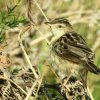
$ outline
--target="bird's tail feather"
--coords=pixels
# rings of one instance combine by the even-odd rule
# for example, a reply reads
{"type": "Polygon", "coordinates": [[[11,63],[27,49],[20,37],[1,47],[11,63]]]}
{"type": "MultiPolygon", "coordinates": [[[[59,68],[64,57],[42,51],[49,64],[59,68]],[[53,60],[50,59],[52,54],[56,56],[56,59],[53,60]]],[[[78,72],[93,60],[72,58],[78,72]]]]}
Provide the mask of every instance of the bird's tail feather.
{"type": "Polygon", "coordinates": [[[91,62],[87,62],[89,63],[86,63],[87,69],[91,72],[95,74],[100,74],[100,68],[99,68],[91,62]]]}

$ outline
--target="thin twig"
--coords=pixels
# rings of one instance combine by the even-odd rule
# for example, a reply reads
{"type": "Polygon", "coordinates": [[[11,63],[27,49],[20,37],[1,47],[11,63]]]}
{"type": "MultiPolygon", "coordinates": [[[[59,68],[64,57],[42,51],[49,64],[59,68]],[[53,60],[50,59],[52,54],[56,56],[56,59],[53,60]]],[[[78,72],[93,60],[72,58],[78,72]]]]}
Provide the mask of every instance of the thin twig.
{"type": "Polygon", "coordinates": [[[65,82],[64,81],[64,86],[65,86],[73,74],[74,74],[75,70],[72,70],[70,74],[68,76],[65,82]]]}
{"type": "Polygon", "coordinates": [[[27,92],[25,91],[18,85],[12,80],[6,77],[4,77],[0,75],[0,79],[8,80],[9,81],[19,88],[26,96],[27,94],[27,92]]]}
{"type": "Polygon", "coordinates": [[[33,90],[37,84],[38,80],[39,79],[37,79],[32,86],[27,95],[25,99],[25,100],[29,100],[30,97],[33,91],[33,90]]]}
{"type": "Polygon", "coordinates": [[[41,31],[35,26],[33,25],[35,24],[32,24],[34,27],[40,34],[46,41],[49,46],[50,44],[50,43],[46,37],[45,38],[45,34],[44,36],[41,31]]]}
{"type": "Polygon", "coordinates": [[[91,99],[92,100],[94,100],[89,88],[87,86],[87,90],[91,99]]]}
{"type": "MultiPolygon", "coordinates": [[[[30,22],[33,26],[40,34],[49,45],[50,45],[50,42],[48,40],[42,33],[38,28],[35,23],[32,17],[31,12],[31,2],[30,4],[31,0],[28,0],[28,9],[27,14],[30,21],[30,22]]],[[[35,2],[36,4],[38,3],[36,2],[35,2]]],[[[38,6],[39,6],[39,5],[38,4],[38,6]]]]}
{"type": "Polygon", "coordinates": [[[43,75],[40,80],[37,82],[39,83],[36,93],[37,96],[39,91],[39,90],[41,86],[43,78],[43,75]]]}
{"type": "Polygon", "coordinates": [[[49,21],[45,14],[39,5],[36,0],[33,0],[36,5],[39,9],[47,21],[49,21]]]}
{"type": "MultiPolygon", "coordinates": [[[[40,37],[30,42],[30,45],[34,45],[42,41],[43,40],[45,39],[42,37],[40,37]]],[[[52,36],[52,34],[49,34],[45,35],[45,38],[48,38],[52,36]]]]}
{"type": "MultiPolygon", "coordinates": [[[[34,40],[29,43],[31,47],[32,46],[35,45],[44,40],[44,38],[42,37],[40,37],[34,40]]],[[[16,49],[10,52],[9,51],[10,56],[12,56],[16,54],[20,51],[20,48],[16,48],[16,49]]],[[[45,35],[46,38],[48,38],[52,36],[52,34],[49,34],[45,35]]]]}
{"type": "Polygon", "coordinates": [[[18,38],[19,38],[19,42],[22,50],[28,63],[30,67],[33,72],[34,75],[37,80],[38,76],[34,69],[32,65],[26,52],[22,43],[21,36],[21,34],[27,31],[30,27],[31,26],[27,27],[26,29],[20,30],[18,38]]]}

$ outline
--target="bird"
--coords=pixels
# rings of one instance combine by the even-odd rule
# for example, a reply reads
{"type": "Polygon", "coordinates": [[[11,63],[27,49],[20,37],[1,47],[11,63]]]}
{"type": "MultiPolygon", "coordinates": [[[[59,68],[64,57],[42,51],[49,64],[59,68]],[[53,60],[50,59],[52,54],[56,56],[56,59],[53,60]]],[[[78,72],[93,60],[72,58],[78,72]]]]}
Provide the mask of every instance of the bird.
{"type": "Polygon", "coordinates": [[[93,51],[89,48],[85,40],[80,34],[76,32],[71,24],[67,18],[56,18],[51,21],[45,22],[46,25],[50,26],[50,27],[52,30],[53,36],[50,42],[51,54],[52,57],[51,57],[53,60],[57,65],[55,69],[59,69],[59,70],[61,74],[59,75],[63,75],[61,77],[63,78],[67,75],[65,74],[69,75],[74,69],[74,73],[81,74],[82,77],[82,74],[80,73],[84,72],[84,74],[90,72],[91,72],[98,75],[100,74],[100,68],[95,65],[94,62],[94,55],[93,51]]]}

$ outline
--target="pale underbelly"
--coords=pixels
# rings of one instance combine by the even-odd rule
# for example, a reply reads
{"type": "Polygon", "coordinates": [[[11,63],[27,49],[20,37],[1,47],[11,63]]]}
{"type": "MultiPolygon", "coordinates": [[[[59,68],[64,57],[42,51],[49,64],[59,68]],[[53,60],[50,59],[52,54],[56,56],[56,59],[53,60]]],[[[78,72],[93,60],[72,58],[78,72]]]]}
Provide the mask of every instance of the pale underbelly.
{"type": "Polygon", "coordinates": [[[73,76],[74,74],[76,76],[82,68],[83,68],[81,64],[77,64],[69,61],[67,60],[65,60],[57,56],[56,54],[52,53],[51,55],[52,65],[54,69],[61,78],[63,78],[67,76],[74,70],[73,76]]]}

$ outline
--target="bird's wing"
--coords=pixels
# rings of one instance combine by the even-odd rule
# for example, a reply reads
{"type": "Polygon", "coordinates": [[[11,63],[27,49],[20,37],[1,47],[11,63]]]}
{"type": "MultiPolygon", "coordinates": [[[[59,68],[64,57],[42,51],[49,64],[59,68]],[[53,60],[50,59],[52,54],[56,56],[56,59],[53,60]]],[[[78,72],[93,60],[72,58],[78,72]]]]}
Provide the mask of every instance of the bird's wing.
{"type": "Polygon", "coordinates": [[[87,66],[85,67],[90,70],[90,71],[95,73],[96,74],[100,73],[100,70],[96,70],[99,69],[92,63],[93,61],[93,57],[94,55],[92,51],[91,51],[86,44],[85,40],[79,35],[77,33],[73,33],[73,32],[71,33],[67,33],[62,36],[57,40],[54,42],[52,48],[55,53],[60,57],[63,59],[71,61],[75,63],[83,63],[87,66]],[[95,66],[90,66],[93,65],[95,66]]]}
{"type": "Polygon", "coordinates": [[[61,37],[63,38],[65,36],[67,40],[67,44],[69,45],[80,49],[86,53],[93,53],[90,48],[89,49],[85,41],[82,37],[82,36],[76,33],[72,33],[74,32],[67,34],[67,33],[61,37]]]}
{"type": "Polygon", "coordinates": [[[57,53],[58,56],[62,56],[62,58],[68,59],[68,57],[70,57],[74,58],[74,57],[78,59],[83,59],[83,58],[87,60],[88,59],[90,59],[92,62],[93,58],[93,51],[92,53],[91,49],[88,48],[85,41],[81,36],[76,33],[72,32],[73,33],[67,33],[62,36],[55,42],[53,46],[53,50],[57,53]]]}

